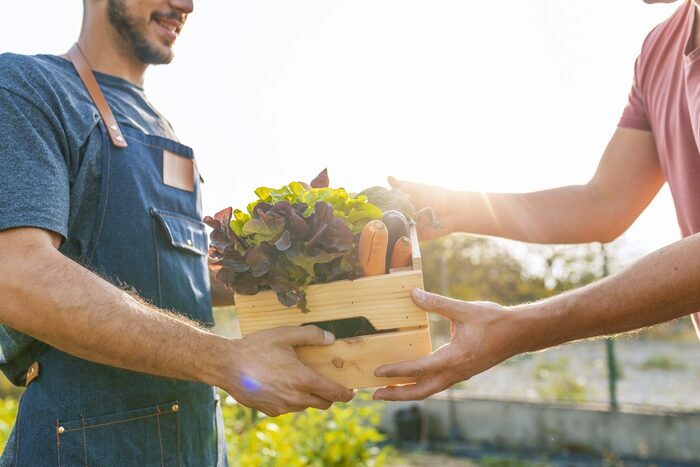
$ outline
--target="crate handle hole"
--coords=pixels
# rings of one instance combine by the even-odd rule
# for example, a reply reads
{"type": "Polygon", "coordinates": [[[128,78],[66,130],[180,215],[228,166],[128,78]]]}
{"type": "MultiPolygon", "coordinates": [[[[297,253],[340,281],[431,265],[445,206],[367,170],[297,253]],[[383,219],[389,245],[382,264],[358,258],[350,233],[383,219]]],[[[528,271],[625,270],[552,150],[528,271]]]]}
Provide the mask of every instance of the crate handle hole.
{"type": "Polygon", "coordinates": [[[349,338],[381,334],[389,332],[395,332],[399,329],[379,330],[376,329],[366,317],[353,317],[334,320],[312,322],[301,324],[305,326],[313,325],[330,332],[334,334],[337,339],[349,338]]]}

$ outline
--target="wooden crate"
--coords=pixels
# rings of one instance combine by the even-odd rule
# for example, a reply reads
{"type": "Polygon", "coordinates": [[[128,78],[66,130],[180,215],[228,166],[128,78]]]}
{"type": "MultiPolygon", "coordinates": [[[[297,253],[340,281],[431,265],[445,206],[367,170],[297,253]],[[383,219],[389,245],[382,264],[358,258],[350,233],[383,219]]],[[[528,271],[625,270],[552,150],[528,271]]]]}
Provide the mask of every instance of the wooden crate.
{"type": "Polygon", "coordinates": [[[307,294],[309,313],[302,313],[297,307],[287,308],[281,305],[273,292],[265,291],[252,296],[236,294],[235,299],[242,335],[280,326],[294,326],[350,318],[365,317],[379,333],[365,336],[337,339],[331,346],[307,346],[296,349],[300,360],[321,374],[349,388],[355,389],[415,382],[415,378],[379,378],[374,376],[373,371],[381,365],[413,359],[430,353],[431,345],[427,315],[413,303],[410,297],[411,289],[423,287],[423,280],[420,253],[416,232],[412,227],[411,234],[414,255],[412,267],[392,271],[388,274],[362,278],[352,281],[347,280],[309,286],[307,294]]]}

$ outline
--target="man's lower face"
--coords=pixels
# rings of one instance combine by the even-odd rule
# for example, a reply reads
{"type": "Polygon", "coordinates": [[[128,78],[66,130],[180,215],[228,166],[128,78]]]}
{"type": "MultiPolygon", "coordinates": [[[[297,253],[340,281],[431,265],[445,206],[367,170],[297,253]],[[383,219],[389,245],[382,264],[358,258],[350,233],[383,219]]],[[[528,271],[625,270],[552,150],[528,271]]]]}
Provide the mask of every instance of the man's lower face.
{"type": "Polygon", "coordinates": [[[186,16],[183,12],[171,9],[168,0],[109,0],[108,4],[110,21],[112,25],[122,38],[126,41],[140,61],[146,64],[163,64],[170,63],[174,56],[172,48],[184,24],[186,16]]]}

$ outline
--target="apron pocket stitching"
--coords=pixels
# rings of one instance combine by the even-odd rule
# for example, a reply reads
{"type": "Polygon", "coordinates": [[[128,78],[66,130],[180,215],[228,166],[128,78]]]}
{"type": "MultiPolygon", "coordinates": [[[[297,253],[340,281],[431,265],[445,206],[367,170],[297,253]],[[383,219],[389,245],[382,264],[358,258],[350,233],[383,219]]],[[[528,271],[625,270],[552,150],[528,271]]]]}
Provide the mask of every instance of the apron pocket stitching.
{"type": "MultiPolygon", "coordinates": [[[[158,242],[157,235],[158,235],[156,231],[158,227],[156,223],[157,222],[155,218],[151,217],[152,224],[152,228],[154,244],[156,259],[156,270],[158,289],[158,306],[162,306],[162,295],[161,276],[160,272],[161,268],[160,261],[160,250],[158,242]]],[[[151,209],[152,214],[154,209],[151,209]]]]}
{"type": "Polygon", "coordinates": [[[179,467],[181,466],[180,451],[180,428],[179,417],[179,413],[180,412],[176,413],[176,444],[177,466],[179,467]]]}
{"type": "Polygon", "coordinates": [[[160,416],[160,409],[161,408],[157,407],[157,429],[160,451],[161,467],[164,467],[164,458],[163,445],[161,433],[160,416]]]}
{"type": "MultiPolygon", "coordinates": [[[[91,429],[129,422],[138,420],[142,420],[160,415],[158,413],[154,413],[146,415],[124,419],[115,420],[110,422],[107,422],[84,426],[85,429],[91,429]]],[[[62,433],[67,433],[76,431],[83,430],[83,427],[79,427],[77,428],[65,429],[62,433]]],[[[160,412],[164,415],[171,413],[177,413],[173,410],[160,412]]]]}
{"type": "Polygon", "coordinates": [[[55,429],[56,436],[57,456],[57,463],[58,467],[60,467],[61,463],[60,448],[60,439],[59,428],[60,424],[58,418],[56,421],[56,431],[55,429]]]}
{"type": "MultiPolygon", "coordinates": [[[[166,146],[166,144],[160,145],[152,144],[132,135],[127,138],[130,140],[137,141],[143,145],[154,149],[161,150],[165,149],[169,150],[166,146]]],[[[170,151],[189,159],[194,159],[194,151],[190,148],[183,145],[179,143],[177,143],[180,147],[177,149],[183,149],[183,152],[179,152],[176,150],[170,151]]],[[[173,141],[163,139],[163,143],[172,143],[173,141]]],[[[146,135],[150,137],[161,138],[154,135],[146,135]]],[[[173,146],[167,145],[174,148],[173,146]]]]}
{"type": "MultiPolygon", "coordinates": [[[[105,154],[107,167],[106,174],[106,180],[102,182],[108,187],[104,191],[104,203],[102,211],[100,215],[99,226],[95,234],[93,247],[89,257],[90,262],[94,258],[104,225],[104,221],[106,216],[109,198],[109,186],[111,170],[111,144],[107,144],[107,149],[105,154]]],[[[107,137],[106,135],[102,137],[107,137]]],[[[102,198],[102,193],[100,195],[102,198]]]]}
{"type": "Polygon", "coordinates": [[[79,419],[75,419],[62,422],[57,418],[55,424],[57,463],[58,467],[66,460],[66,455],[74,457],[70,465],[90,465],[90,452],[98,456],[102,455],[99,447],[104,441],[104,429],[113,430],[119,430],[123,433],[131,433],[150,425],[154,443],[157,435],[157,444],[152,444],[149,456],[152,456],[153,465],[180,465],[180,426],[179,419],[180,403],[176,401],[139,409],[133,409],[115,413],[87,417],[81,414],[79,419]],[[88,443],[88,430],[94,430],[94,437],[91,433],[90,447],[88,443]],[[66,451],[65,446],[74,447],[66,451]],[[166,419],[161,420],[162,416],[168,416],[166,419]],[[130,425],[133,421],[137,425],[130,425]],[[122,428],[108,428],[118,426],[122,428]],[[168,437],[166,445],[166,433],[168,437]],[[176,452],[172,452],[174,446],[176,452]],[[97,440],[93,439],[96,435],[97,440]]]}
{"type": "Polygon", "coordinates": [[[88,467],[87,446],[87,433],[86,426],[85,417],[81,415],[82,422],[83,440],[83,444],[84,466],[88,467]]]}

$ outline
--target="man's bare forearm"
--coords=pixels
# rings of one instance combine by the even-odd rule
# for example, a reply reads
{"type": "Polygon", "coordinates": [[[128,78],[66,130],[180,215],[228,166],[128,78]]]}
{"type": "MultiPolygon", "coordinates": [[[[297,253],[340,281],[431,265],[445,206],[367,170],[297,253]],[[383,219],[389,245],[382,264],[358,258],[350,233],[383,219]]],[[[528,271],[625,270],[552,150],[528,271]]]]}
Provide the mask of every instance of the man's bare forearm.
{"type": "Polygon", "coordinates": [[[189,380],[198,380],[213,384],[216,379],[214,367],[224,348],[230,346],[230,342],[203,329],[185,319],[149,306],[110,284],[49,246],[6,256],[0,263],[0,295],[3,299],[0,309],[0,320],[9,326],[34,337],[70,354],[99,363],[161,376],[189,380]]]}
{"type": "Polygon", "coordinates": [[[569,186],[524,194],[497,194],[465,193],[463,201],[465,216],[464,231],[505,237],[534,243],[580,243],[596,241],[603,242],[611,241],[627,229],[652,200],[664,182],[663,174],[659,164],[653,136],[650,132],[620,128],[613,135],[591,180],[584,185],[569,186]]]}
{"type": "Polygon", "coordinates": [[[496,236],[534,243],[578,243],[611,241],[625,231],[648,205],[664,183],[664,177],[658,160],[654,138],[651,132],[619,128],[611,139],[593,176],[587,184],[567,186],[529,193],[488,193],[456,191],[390,178],[390,184],[407,193],[417,208],[432,207],[444,229],[435,229],[432,224],[423,225],[419,222],[419,233],[425,240],[458,231],[496,236]]]}
{"type": "Polygon", "coordinates": [[[563,294],[541,302],[513,309],[513,326],[519,328],[518,335],[522,336],[522,351],[536,351],[563,343],[598,336],[610,335],[642,328],[672,320],[700,310],[700,263],[697,259],[700,255],[700,233],[650,254],[620,273],[582,288],[563,294]]]}
{"type": "Polygon", "coordinates": [[[600,212],[596,199],[586,185],[570,186],[537,192],[519,194],[466,192],[461,194],[464,217],[462,231],[485,235],[490,235],[534,243],[577,243],[612,240],[616,233],[607,222],[591,222],[591,214],[600,212]]]}

